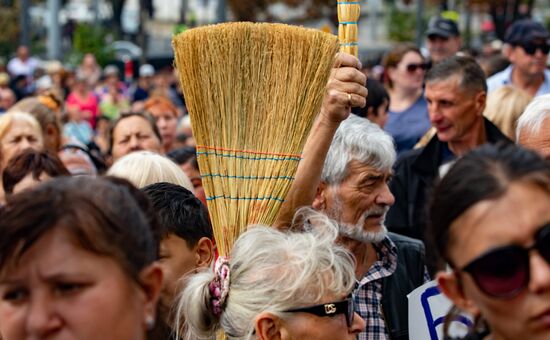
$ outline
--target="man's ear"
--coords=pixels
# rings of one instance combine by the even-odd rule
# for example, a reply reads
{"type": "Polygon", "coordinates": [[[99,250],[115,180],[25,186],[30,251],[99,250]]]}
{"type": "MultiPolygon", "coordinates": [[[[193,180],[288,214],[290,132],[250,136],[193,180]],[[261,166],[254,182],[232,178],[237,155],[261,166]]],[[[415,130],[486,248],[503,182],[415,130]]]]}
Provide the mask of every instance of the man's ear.
{"type": "Polygon", "coordinates": [[[475,104],[476,112],[478,116],[482,116],[485,109],[486,103],[487,95],[485,91],[478,92],[475,98],[475,104]]]}
{"type": "Polygon", "coordinates": [[[461,284],[455,272],[438,272],[436,277],[439,287],[443,294],[447,296],[457,307],[475,317],[479,316],[480,312],[474,302],[464,295],[463,289],[461,284]]]}
{"type": "Polygon", "coordinates": [[[263,340],[281,340],[290,339],[288,331],[284,325],[284,322],[277,316],[269,312],[262,312],[256,317],[255,324],[255,329],[258,339],[263,340]]]}
{"type": "Polygon", "coordinates": [[[154,325],[154,321],[158,318],[157,314],[157,303],[159,299],[163,281],[163,273],[160,265],[156,262],[155,262],[142,270],[140,274],[140,284],[144,294],[143,293],[144,303],[143,316],[144,328],[149,329],[154,325]]]}
{"type": "Polygon", "coordinates": [[[326,198],[328,187],[328,186],[325,182],[321,181],[317,189],[317,191],[314,200],[313,199],[312,205],[313,209],[322,211],[326,209],[326,198]]]}
{"type": "Polygon", "coordinates": [[[212,240],[206,237],[202,237],[197,243],[194,248],[195,258],[195,268],[205,268],[209,267],[212,262],[214,257],[214,253],[212,240]]]}

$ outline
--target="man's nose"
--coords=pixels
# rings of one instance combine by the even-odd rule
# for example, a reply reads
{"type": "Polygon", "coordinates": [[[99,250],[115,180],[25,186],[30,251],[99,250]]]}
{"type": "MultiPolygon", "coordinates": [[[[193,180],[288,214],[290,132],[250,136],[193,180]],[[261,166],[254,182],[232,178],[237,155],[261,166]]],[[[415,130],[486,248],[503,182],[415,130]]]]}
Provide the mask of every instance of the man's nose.
{"type": "Polygon", "coordinates": [[[130,147],[133,149],[135,149],[139,147],[139,138],[138,140],[137,136],[132,136],[130,140],[130,147]]]}
{"type": "Polygon", "coordinates": [[[393,205],[395,201],[395,197],[394,196],[391,192],[387,183],[383,184],[383,187],[376,197],[376,203],[380,205],[387,206],[391,206],[393,205]]]}

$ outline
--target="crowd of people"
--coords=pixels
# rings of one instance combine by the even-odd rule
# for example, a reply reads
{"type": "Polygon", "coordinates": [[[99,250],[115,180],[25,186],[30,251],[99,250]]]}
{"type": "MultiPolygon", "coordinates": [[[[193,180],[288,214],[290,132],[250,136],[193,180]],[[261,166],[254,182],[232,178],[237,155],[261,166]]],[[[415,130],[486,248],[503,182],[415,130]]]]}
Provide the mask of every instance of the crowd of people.
{"type": "Polygon", "coordinates": [[[137,82],[124,82],[116,65],[101,68],[90,53],[74,71],[54,62],[42,66],[23,45],[0,74],[0,340],[61,338],[74,339],[215,339],[221,330],[230,339],[350,339],[373,340],[410,338],[408,294],[433,279],[454,305],[444,320],[444,339],[497,340],[550,338],[550,243],[550,143],[550,73],[547,69],[550,33],[543,25],[529,19],[518,20],[508,28],[503,47],[477,59],[460,50],[462,41],[457,23],[438,16],[431,21],[425,37],[428,55],[412,44],[399,44],[385,54],[381,78],[364,70],[358,58],[339,52],[327,86],[320,112],[307,139],[295,178],[273,226],[252,226],[239,237],[228,256],[218,255],[189,118],[174,72],[141,65],[137,82]],[[474,320],[471,329],[459,338],[449,333],[453,321],[465,315],[474,320]]]}

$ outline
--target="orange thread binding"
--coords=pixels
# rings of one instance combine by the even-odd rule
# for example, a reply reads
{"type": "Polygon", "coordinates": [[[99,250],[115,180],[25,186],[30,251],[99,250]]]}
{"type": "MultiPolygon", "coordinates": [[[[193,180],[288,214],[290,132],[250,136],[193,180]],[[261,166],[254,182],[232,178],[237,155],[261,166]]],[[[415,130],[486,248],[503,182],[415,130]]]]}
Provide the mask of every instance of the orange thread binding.
{"type": "Polygon", "coordinates": [[[204,146],[197,145],[196,148],[200,148],[209,150],[224,151],[232,152],[247,153],[252,154],[267,155],[280,156],[287,157],[302,158],[301,154],[295,154],[275,153],[265,152],[246,150],[231,149],[225,148],[216,147],[204,146]]]}

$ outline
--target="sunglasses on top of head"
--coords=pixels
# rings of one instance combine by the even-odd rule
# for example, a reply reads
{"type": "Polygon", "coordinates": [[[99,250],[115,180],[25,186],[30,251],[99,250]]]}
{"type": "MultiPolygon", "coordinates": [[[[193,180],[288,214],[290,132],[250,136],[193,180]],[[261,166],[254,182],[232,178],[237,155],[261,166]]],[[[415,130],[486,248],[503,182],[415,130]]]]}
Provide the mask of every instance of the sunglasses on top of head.
{"type": "Polygon", "coordinates": [[[464,271],[470,274],[478,287],[482,291],[486,294],[493,297],[503,299],[513,298],[522,292],[527,286],[530,280],[530,252],[536,250],[550,265],[550,221],[538,230],[537,234],[535,244],[529,247],[524,247],[517,245],[510,245],[501,247],[491,250],[475,259],[458,271],[464,271]]]}
{"type": "Polygon", "coordinates": [[[550,45],[547,43],[541,43],[537,44],[530,42],[532,43],[528,43],[520,44],[520,45],[525,52],[525,53],[529,55],[534,55],[538,49],[539,50],[544,54],[547,55],[550,51],[550,45]]]}
{"type": "Polygon", "coordinates": [[[414,72],[418,69],[425,70],[423,71],[427,70],[428,66],[429,65],[425,63],[421,63],[415,64],[416,63],[413,63],[406,65],[406,68],[407,72],[413,73],[414,72]]]}
{"type": "Polygon", "coordinates": [[[353,295],[350,294],[345,300],[316,305],[308,307],[291,309],[283,311],[284,312],[292,313],[301,312],[307,313],[322,317],[329,316],[335,316],[341,314],[345,314],[348,329],[352,325],[355,312],[355,305],[353,295]]]}

